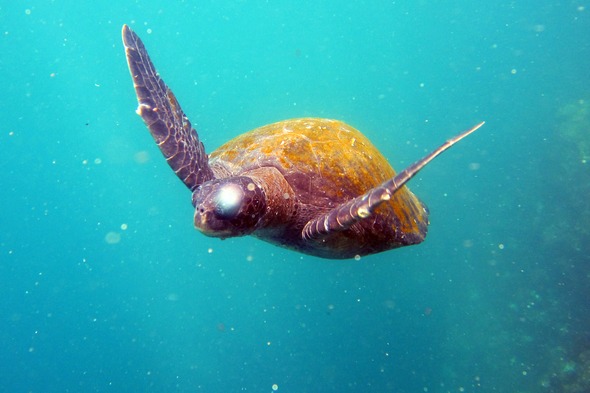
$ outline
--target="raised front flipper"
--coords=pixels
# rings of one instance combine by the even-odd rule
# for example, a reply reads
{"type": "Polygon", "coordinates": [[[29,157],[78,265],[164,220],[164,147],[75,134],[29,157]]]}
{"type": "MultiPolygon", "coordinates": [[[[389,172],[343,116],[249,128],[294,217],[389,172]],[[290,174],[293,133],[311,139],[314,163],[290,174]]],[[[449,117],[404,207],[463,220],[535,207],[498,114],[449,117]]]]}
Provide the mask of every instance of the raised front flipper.
{"type": "Polygon", "coordinates": [[[334,232],[343,231],[350,228],[353,224],[371,215],[377,207],[386,201],[390,200],[391,196],[395,193],[424,167],[437,156],[462,139],[475,131],[485,123],[483,121],[472,128],[449,140],[432,152],[420,160],[414,163],[391,179],[368,191],[364,194],[349,201],[335,208],[323,215],[308,222],[301,233],[304,240],[320,239],[334,232]]]}
{"type": "Polygon", "coordinates": [[[128,26],[124,25],[122,31],[123,42],[126,50],[126,56],[139,104],[137,112],[143,119],[170,166],[181,180],[192,190],[204,182],[214,177],[208,163],[208,158],[204,146],[199,140],[197,132],[193,129],[190,122],[182,110],[173,93],[159,76],[155,69],[141,40],[128,26]]]}

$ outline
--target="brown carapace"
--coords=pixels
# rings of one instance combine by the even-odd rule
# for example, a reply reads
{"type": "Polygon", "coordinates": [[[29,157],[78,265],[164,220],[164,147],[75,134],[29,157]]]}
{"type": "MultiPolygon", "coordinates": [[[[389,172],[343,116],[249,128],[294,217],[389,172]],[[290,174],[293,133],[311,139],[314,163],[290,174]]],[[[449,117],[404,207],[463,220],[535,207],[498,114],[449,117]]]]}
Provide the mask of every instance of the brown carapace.
{"type": "Polygon", "coordinates": [[[125,24],[122,34],[128,62],[139,104],[137,112],[143,119],[172,169],[192,192],[192,202],[195,208],[194,224],[204,235],[222,238],[251,235],[282,247],[324,258],[341,259],[367,255],[422,242],[426,235],[428,223],[428,209],[404,184],[440,153],[482,126],[483,122],[449,140],[428,155],[397,174],[381,154],[361,132],[340,121],[315,118],[292,119],[264,126],[236,137],[208,155],[174,95],[156,71],[140,38],[125,24]]]}

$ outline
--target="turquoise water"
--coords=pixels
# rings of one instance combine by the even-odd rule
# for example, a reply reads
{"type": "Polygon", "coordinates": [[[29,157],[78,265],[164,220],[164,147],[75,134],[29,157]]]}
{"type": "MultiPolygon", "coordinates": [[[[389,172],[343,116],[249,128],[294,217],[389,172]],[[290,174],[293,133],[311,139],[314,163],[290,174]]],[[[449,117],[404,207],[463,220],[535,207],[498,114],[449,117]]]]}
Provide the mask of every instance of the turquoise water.
{"type": "Polygon", "coordinates": [[[34,0],[0,5],[0,185],[0,391],[15,392],[581,392],[590,391],[590,171],[590,4],[580,2],[498,2],[494,3],[409,1],[339,2],[284,1],[180,2],[121,1],[116,4],[34,0]],[[220,240],[205,237],[193,229],[190,193],[168,168],[138,115],[120,36],[121,25],[128,23],[143,39],[159,71],[176,94],[209,151],[244,131],[285,118],[310,116],[342,119],[365,133],[398,170],[458,132],[485,119],[487,125],[432,163],[409,186],[431,209],[431,225],[425,243],[351,261],[322,260],[277,248],[252,238],[220,240]]]}

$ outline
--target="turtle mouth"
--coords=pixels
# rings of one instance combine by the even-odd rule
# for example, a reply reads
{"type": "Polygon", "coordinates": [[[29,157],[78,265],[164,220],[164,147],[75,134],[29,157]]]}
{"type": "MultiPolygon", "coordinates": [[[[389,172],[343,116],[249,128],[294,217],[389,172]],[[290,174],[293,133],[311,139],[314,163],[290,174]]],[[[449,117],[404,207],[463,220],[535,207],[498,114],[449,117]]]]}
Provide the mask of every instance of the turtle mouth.
{"type": "Polygon", "coordinates": [[[229,224],[226,220],[218,219],[213,211],[207,211],[202,208],[197,208],[195,212],[194,223],[195,228],[208,237],[214,237],[223,239],[234,236],[236,235],[229,224]]]}
{"type": "Polygon", "coordinates": [[[210,210],[199,207],[195,209],[194,222],[195,228],[208,237],[213,237],[223,239],[231,237],[238,237],[248,235],[252,233],[252,228],[246,227],[244,228],[240,220],[229,220],[219,216],[218,212],[214,210],[210,210]]]}

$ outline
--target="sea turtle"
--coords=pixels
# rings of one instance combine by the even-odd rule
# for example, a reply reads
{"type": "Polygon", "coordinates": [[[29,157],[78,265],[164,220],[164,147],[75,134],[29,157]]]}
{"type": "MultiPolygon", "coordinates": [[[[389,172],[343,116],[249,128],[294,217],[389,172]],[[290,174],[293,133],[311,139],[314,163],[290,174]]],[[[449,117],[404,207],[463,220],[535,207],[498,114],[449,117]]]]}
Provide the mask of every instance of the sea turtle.
{"type": "Polygon", "coordinates": [[[264,126],[236,137],[208,155],[202,143],[172,92],[157,73],[141,40],[128,26],[124,24],[122,34],[128,63],[139,104],[137,112],[143,119],[171,168],[192,192],[192,202],[195,209],[194,224],[204,235],[222,238],[251,235],[276,245],[314,256],[335,259],[359,257],[423,241],[427,232],[428,212],[426,207],[404,184],[436,156],[483,125],[483,122],[453,138],[397,175],[387,161],[362,133],[341,121],[315,118],[292,119],[264,126]]]}

